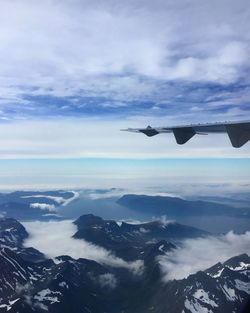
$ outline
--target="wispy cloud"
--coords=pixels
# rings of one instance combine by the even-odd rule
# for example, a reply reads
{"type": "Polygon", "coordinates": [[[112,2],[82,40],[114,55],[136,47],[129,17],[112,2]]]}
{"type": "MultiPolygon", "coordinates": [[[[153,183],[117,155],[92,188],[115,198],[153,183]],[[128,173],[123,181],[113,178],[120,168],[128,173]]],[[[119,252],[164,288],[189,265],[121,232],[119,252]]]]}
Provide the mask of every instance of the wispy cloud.
{"type": "Polygon", "coordinates": [[[1,4],[0,19],[0,30],[1,46],[0,57],[2,65],[0,71],[0,106],[2,119],[23,118],[41,116],[97,115],[107,113],[131,114],[135,112],[151,114],[176,114],[180,108],[188,114],[190,107],[197,106],[212,114],[212,105],[228,105],[241,107],[243,117],[245,110],[249,114],[248,100],[249,96],[249,48],[248,31],[250,27],[249,16],[249,6],[246,0],[237,1],[213,0],[208,3],[191,0],[186,2],[180,1],[129,1],[118,3],[113,0],[103,2],[97,1],[60,1],[50,0],[37,3],[30,0],[12,1],[2,0],[1,4]],[[219,96],[211,104],[207,99],[215,95],[219,96]],[[240,101],[234,95],[240,92],[240,101]]]}
{"type": "MultiPolygon", "coordinates": [[[[127,262],[122,259],[115,256],[112,252],[81,239],[82,240],[71,238],[77,230],[77,227],[70,221],[63,221],[57,222],[53,221],[47,222],[42,222],[37,221],[33,222],[29,222],[23,223],[29,234],[29,238],[25,241],[24,245],[27,247],[34,247],[49,257],[52,258],[63,255],[68,255],[75,259],[84,258],[94,260],[100,263],[115,267],[124,267],[136,274],[140,274],[143,270],[143,262],[139,260],[132,262],[127,262]]],[[[101,280],[103,284],[110,284],[114,285],[114,279],[111,277],[102,277],[101,280]]]]}
{"type": "Polygon", "coordinates": [[[52,205],[44,203],[31,203],[30,206],[31,208],[35,208],[43,210],[47,210],[52,212],[56,211],[55,207],[52,203],[52,205]]]}
{"type": "Polygon", "coordinates": [[[182,246],[163,256],[157,257],[163,273],[163,280],[166,281],[174,279],[181,279],[200,270],[204,270],[214,265],[219,262],[223,262],[232,257],[244,253],[250,253],[250,231],[240,235],[236,234],[231,231],[225,235],[217,236],[210,236],[206,238],[192,239],[185,240],[182,244],[182,246]]]}
{"type": "Polygon", "coordinates": [[[240,149],[233,149],[227,134],[202,136],[197,135],[189,141],[186,145],[182,146],[176,144],[173,134],[163,134],[150,138],[142,134],[136,134],[120,131],[121,128],[152,124],[155,125],[166,125],[165,118],[153,118],[145,117],[140,119],[129,119],[117,120],[109,119],[103,120],[99,118],[64,119],[32,121],[17,121],[14,123],[0,124],[0,158],[4,159],[9,158],[79,158],[83,157],[126,158],[147,158],[196,157],[249,157],[249,145],[247,144],[240,149]]]}
{"type": "Polygon", "coordinates": [[[144,1],[138,0],[119,3],[115,0],[101,1],[51,0],[36,2],[29,0],[2,0],[0,14],[1,67],[0,72],[0,159],[49,158],[146,158],[232,157],[238,158],[249,157],[249,144],[239,150],[233,149],[226,135],[211,136],[195,136],[183,147],[177,146],[172,135],[161,135],[151,138],[138,134],[121,133],[119,128],[172,125],[196,122],[250,119],[249,49],[248,30],[250,26],[249,12],[250,8],[247,1],[213,0],[208,3],[192,0],[184,1],[144,1]]]}
{"type": "Polygon", "coordinates": [[[118,283],[116,278],[113,274],[109,273],[107,273],[99,275],[99,282],[102,287],[107,287],[113,289],[117,286],[117,282],[118,283]]]}

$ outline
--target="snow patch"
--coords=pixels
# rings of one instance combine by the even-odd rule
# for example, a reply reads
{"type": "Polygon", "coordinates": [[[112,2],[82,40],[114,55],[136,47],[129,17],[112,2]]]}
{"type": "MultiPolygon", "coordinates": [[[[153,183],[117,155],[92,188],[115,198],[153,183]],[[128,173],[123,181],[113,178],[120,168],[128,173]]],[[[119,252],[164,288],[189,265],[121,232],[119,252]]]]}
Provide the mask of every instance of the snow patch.
{"type": "Polygon", "coordinates": [[[159,251],[164,252],[163,247],[164,249],[164,245],[160,245],[158,249],[159,251]]]}
{"type": "Polygon", "coordinates": [[[234,267],[228,266],[227,267],[232,270],[237,271],[241,270],[250,269],[250,264],[247,264],[243,262],[240,262],[239,266],[234,267]]]}
{"type": "Polygon", "coordinates": [[[17,298],[17,299],[10,301],[9,300],[9,304],[2,304],[1,303],[0,308],[6,308],[7,312],[8,311],[13,307],[11,306],[21,298],[17,298]]]}
{"type": "Polygon", "coordinates": [[[211,305],[213,307],[218,307],[218,306],[214,301],[209,298],[209,294],[207,293],[202,289],[198,289],[193,295],[193,297],[199,300],[204,303],[211,305]]]}
{"type": "Polygon", "coordinates": [[[222,290],[226,297],[228,301],[234,301],[238,298],[237,297],[235,294],[235,290],[231,288],[224,284],[224,287],[223,285],[222,290]]]}
{"type": "Polygon", "coordinates": [[[59,285],[60,287],[67,288],[68,290],[69,287],[67,283],[63,281],[64,282],[60,282],[59,285]]]}
{"type": "Polygon", "coordinates": [[[243,291],[248,294],[250,294],[250,282],[246,282],[236,279],[235,280],[236,285],[235,287],[239,290],[243,291]]]}
{"type": "Polygon", "coordinates": [[[45,289],[37,293],[34,297],[34,299],[35,299],[42,302],[43,301],[49,301],[50,303],[51,304],[55,304],[53,303],[59,302],[58,297],[58,295],[63,295],[58,291],[52,291],[49,289],[45,289]]]}
{"type": "Polygon", "coordinates": [[[204,307],[196,300],[188,301],[190,300],[186,299],[184,304],[186,309],[187,309],[192,313],[214,313],[211,310],[205,307],[204,307]]]}
{"type": "Polygon", "coordinates": [[[215,274],[214,275],[210,274],[209,275],[214,278],[216,278],[220,277],[224,269],[223,267],[222,269],[221,269],[215,274]]]}

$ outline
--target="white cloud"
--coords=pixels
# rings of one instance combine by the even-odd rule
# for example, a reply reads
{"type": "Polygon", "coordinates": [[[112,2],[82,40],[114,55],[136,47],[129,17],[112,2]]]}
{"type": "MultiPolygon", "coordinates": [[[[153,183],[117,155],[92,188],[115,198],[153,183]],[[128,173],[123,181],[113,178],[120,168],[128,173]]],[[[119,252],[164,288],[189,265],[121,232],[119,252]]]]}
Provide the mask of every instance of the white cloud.
{"type": "Polygon", "coordinates": [[[55,207],[52,203],[52,205],[44,203],[31,203],[30,206],[32,208],[37,208],[43,210],[47,210],[52,212],[55,211],[55,207]]]}
{"type": "Polygon", "coordinates": [[[50,94],[62,96],[79,94],[83,90],[88,94],[105,94],[122,99],[144,97],[155,92],[156,85],[142,83],[138,77],[145,76],[153,79],[168,80],[182,79],[190,81],[207,81],[223,83],[234,82],[242,75],[242,67],[248,67],[249,45],[248,41],[249,17],[249,6],[246,0],[236,1],[215,0],[207,2],[187,1],[128,1],[120,3],[113,1],[61,1],[51,0],[36,2],[29,0],[15,1],[2,0],[0,14],[1,65],[0,74],[1,85],[4,91],[1,96],[8,104],[15,99],[22,102],[21,95],[25,92],[23,88],[36,87],[32,94],[50,94]],[[113,77],[121,73],[123,77],[113,77]]]}
{"type": "Polygon", "coordinates": [[[6,212],[2,212],[1,210],[0,214],[0,218],[4,218],[6,214],[6,212]]]}
{"type": "Polygon", "coordinates": [[[81,239],[75,239],[71,237],[77,232],[77,227],[70,221],[56,221],[42,222],[37,221],[33,222],[27,222],[23,223],[30,236],[28,238],[23,244],[27,247],[34,247],[49,257],[52,258],[63,255],[68,255],[75,259],[84,258],[94,260],[100,263],[115,267],[124,267],[136,274],[141,274],[143,270],[143,262],[139,260],[132,262],[127,262],[122,259],[115,256],[112,252],[81,239]]]}
{"type": "MultiPolygon", "coordinates": [[[[230,189],[239,190],[238,182],[249,183],[248,163],[243,158],[250,158],[250,142],[238,150],[232,147],[227,134],[217,135],[195,136],[186,144],[182,146],[176,144],[173,134],[161,134],[152,138],[143,135],[119,131],[123,128],[144,126],[149,124],[158,126],[179,124],[180,120],[174,121],[163,118],[151,118],[141,117],[121,120],[110,119],[104,120],[95,118],[67,119],[58,119],[43,121],[18,121],[10,123],[0,124],[0,165],[2,181],[0,189],[25,189],[83,188],[105,188],[119,187],[133,189],[144,192],[146,186],[164,186],[169,185],[161,192],[174,193],[179,193],[175,183],[187,185],[184,189],[189,190],[190,178],[196,185],[195,190],[200,189],[199,184],[203,185],[209,183],[231,183],[230,189]],[[212,158],[235,158],[232,166],[217,166],[222,161],[211,160],[212,158]],[[198,157],[205,160],[196,162],[186,160],[198,157]],[[34,159],[33,161],[21,160],[17,159],[34,159]],[[200,164],[210,157],[207,163],[200,164]],[[171,161],[174,157],[181,160],[171,161]],[[181,166],[174,166],[178,161],[181,166]],[[174,190],[170,183],[175,184],[174,190]],[[158,161],[161,157],[164,161],[158,161]],[[14,159],[9,161],[4,159],[14,159]],[[88,161],[92,158],[93,162],[88,161]]],[[[115,190],[113,195],[118,194],[115,190]]]]}
{"type": "MultiPolygon", "coordinates": [[[[62,196],[63,197],[44,195],[36,195],[22,196],[22,198],[26,198],[24,199],[31,198],[43,198],[47,199],[52,200],[58,204],[64,206],[66,206],[79,197],[79,193],[75,191],[67,191],[73,194],[74,195],[70,198],[66,198],[66,199],[62,196]]],[[[32,202],[31,207],[39,207],[39,203],[33,203],[32,202]]],[[[47,208],[53,209],[56,207],[53,205],[47,205],[47,208]]],[[[41,209],[45,209],[46,207],[43,202],[40,206],[41,209]]]]}
{"type": "MultiPolygon", "coordinates": [[[[1,61],[0,76],[0,118],[4,121],[0,125],[0,158],[85,157],[187,157],[191,156],[204,157],[208,155],[238,157],[249,156],[249,148],[245,147],[237,151],[232,149],[227,136],[211,136],[195,137],[183,147],[177,147],[172,136],[157,136],[152,139],[134,134],[121,133],[118,129],[132,126],[161,125],[190,122],[197,122],[243,118],[247,114],[239,105],[249,102],[249,88],[240,91],[216,93],[217,97],[212,101],[211,92],[197,91],[199,100],[195,98],[184,104],[192,109],[184,114],[181,109],[175,107],[177,100],[186,98],[185,93],[193,92],[183,85],[179,80],[189,83],[205,81],[225,84],[237,81],[245,72],[249,66],[249,49],[248,30],[250,26],[249,12],[250,8],[247,1],[213,0],[209,2],[189,0],[185,2],[181,1],[128,1],[120,3],[116,1],[63,1],[49,0],[37,2],[29,0],[2,0],[0,14],[0,57],[1,61]],[[28,111],[34,118],[42,112],[46,115],[59,114],[55,103],[55,111],[52,103],[45,113],[41,107],[47,105],[42,101],[32,104],[24,95],[40,96],[47,95],[59,97],[71,96],[106,97],[100,104],[103,108],[121,108],[132,100],[154,102],[155,111],[161,106],[174,109],[169,115],[158,117],[150,116],[136,116],[137,112],[133,112],[133,116],[126,119],[110,118],[105,121],[87,118],[79,120],[73,120],[58,118],[48,121],[23,121],[9,123],[7,119],[26,119],[28,111]],[[238,106],[227,112],[206,114],[202,101],[206,95],[211,101],[207,106],[214,108],[229,104],[238,106]],[[175,86],[166,85],[166,82],[178,80],[175,86]]],[[[82,101],[73,103],[73,99],[71,105],[77,108],[86,106],[82,101]]],[[[61,109],[63,115],[68,106],[62,104],[61,109]]]]}
{"type": "Polygon", "coordinates": [[[107,273],[99,275],[99,282],[102,287],[108,287],[112,289],[116,288],[117,284],[117,280],[114,274],[110,273],[107,273]]]}
{"type": "Polygon", "coordinates": [[[181,279],[200,270],[204,270],[214,265],[219,262],[223,262],[232,257],[244,253],[250,254],[250,232],[246,232],[245,234],[236,234],[231,231],[225,235],[217,236],[210,236],[205,238],[184,240],[181,247],[158,258],[159,263],[161,266],[164,281],[175,279],[181,279]]]}
{"type": "Polygon", "coordinates": [[[126,132],[121,132],[120,129],[130,127],[144,127],[149,124],[153,126],[162,126],[175,123],[163,118],[157,118],[141,117],[141,119],[127,119],[119,120],[109,119],[103,120],[95,118],[67,119],[61,119],[33,121],[18,121],[10,123],[0,124],[0,158],[4,159],[9,158],[79,158],[83,157],[126,158],[139,158],[204,157],[210,156],[217,157],[249,157],[249,143],[239,149],[232,148],[227,134],[220,134],[204,136],[197,135],[186,144],[182,146],[176,144],[173,134],[161,134],[152,138],[149,138],[142,134],[137,134],[126,132]]]}
{"type": "Polygon", "coordinates": [[[166,226],[170,224],[176,222],[173,220],[169,220],[166,215],[162,215],[164,216],[161,216],[160,221],[164,227],[165,226],[166,226]]]}
{"type": "MultiPolygon", "coordinates": [[[[99,199],[103,199],[107,198],[118,197],[116,198],[123,196],[124,194],[128,194],[131,193],[131,189],[127,188],[114,188],[110,189],[105,191],[107,192],[99,192],[95,190],[91,190],[86,193],[86,196],[93,200],[99,199]]],[[[143,191],[139,189],[140,190],[133,191],[138,195],[145,195],[145,193],[149,196],[160,196],[173,197],[177,197],[182,198],[182,196],[176,193],[162,192],[149,190],[145,190],[143,191]]]]}
{"type": "Polygon", "coordinates": [[[52,200],[57,203],[60,204],[64,202],[65,201],[66,201],[63,197],[44,195],[38,195],[34,194],[36,195],[23,196],[21,197],[25,199],[34,198],[46,198],[50,200],[52,200]]]}
{"type": "MultiPolygon", "coordinates": [[[[177,146],[172,135],[161,135],[151,138],[138,134],[121,133],[119,128],[170,125],[184,123],[246,118],[247,111],[243,109],[249,102],[250,88],[217,92],[213,94],[203,86],[197,89],[193,87],[193,82],[219,83],[225,86],[243,77],[244,84],[249,85],[247,71],[249,67],[249,31],[250,25],[249,12],[250,8],[246,0],[194,1],[169,0],[143,1],[139,0],[118,2],[114,0],[103,1],[55,0],[36,1],[28,0],[2,0],[0,6],[0,57],[1,61],[0,74],[0,159],[37,158],[137,158],[236,157],[250,157],[249,143],[239,150],[232,148],[227,135],[195,136],[183,147],[177,146]],[[93,112],[101,118],[70,119],[65,117],[71,107],[74,115],[89,114],[79,109],[86,104],[81,96],[95,99],[105,98],[93,112]],[[44,99],[37,100],[36,96],[59,96],[48,106],[44,99]],[[126,104],[132,108],[126,119],[118,116],[126,104]],[[74,96],[81,100],[64,104],[63,97],[74,96]],[[109,109],[114,113],[113,117],[101,116],[101,111],[109,109]],[[27,116],[38,117],[51,115],[49,119],[45,118],[34,121],[27,120],[27,116]],[[153,110],[144,111],[143,101],[152,103],[153,110]],[[220,113],[224,105],[235,106],[226,112],[220,113]],[[132,100],[137,100],[138,112],[134,109],[132,100]],[[145,115],[153,111],[161,117],[145,115]],[[27,96],[34,96],[32,105],[27,96]],[[215,110],[207,113],[208,108],[215,110]],[[11,122],[15,117],[20,120],[11,122]]],[[[44,187],[48,184],[41,169],[39,186],[44,187]]],[[[17,185],[16,181],[10,181],[12,186],[17,185]]],[[[90,175],[88,172],[85,177],[87,182],[90,175]]],[[[20,168],[18,174],[24,174],[20,168]]],[[[110,178],[107,174],[105,182],[110,178]]]]}

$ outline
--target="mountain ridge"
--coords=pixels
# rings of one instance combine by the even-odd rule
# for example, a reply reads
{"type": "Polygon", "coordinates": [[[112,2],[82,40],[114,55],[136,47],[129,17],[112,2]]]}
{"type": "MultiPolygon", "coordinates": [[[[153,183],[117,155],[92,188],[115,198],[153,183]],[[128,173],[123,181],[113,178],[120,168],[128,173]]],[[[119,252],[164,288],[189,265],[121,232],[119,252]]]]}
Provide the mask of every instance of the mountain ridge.
{"type": "Polygon", "coordinates": [[[250,212],[249,208],[237,208],[224,204],[213,202],[198,200],[186,200],[177,197],[159,196],[140,195],[134,194],[127,194],[120,197],[117,201],[117,203],[130,209],[135,211],[140,212],[148,213],[157,215],[180,216],[212,216],[221,215],[243,217],[250,217],[250,212]]]}
{"type": "MultiPolygon", "coordinates": [[[[95,261],[80,258],[76,260],[69,256],[59,256],[54,260],[45,257],[41,258],[42,253],[34,249],[23,247],[23,241],[27,235],[25,228],[17,221],[13,219],[0,219],[0,233],[3,234],[0,246],[0,268],[5,270],[0,270],[0,312],[21,313],[43,313],[47,312],[56,313],[99,313],[108,312],[139,313],[152,312],[163,313],[167,312],[171,313],[182,312],[186,313],[201,312],[211,312],[215,313],[228,312],[240,312],[242,308],[247,310],[247,303],[250,293],[250,257],[246,254],[236,256],[220,264],[219,273],[209,269],[195,273],[184,279],[163,282],[157,256],[162,255],[177,247],[171,243],[163,240],[145,245],[144,270],[143,274],[137,275],[126,269],[100,264],[95,261]]],[[[88,230],[93,224],[85,221],[84,225],[88,230]]],[[[105,225],[107,221],[94,218],[97,222],[105,225]]],[[[136,241],[134,249],[138,249],[136,241]]]]}

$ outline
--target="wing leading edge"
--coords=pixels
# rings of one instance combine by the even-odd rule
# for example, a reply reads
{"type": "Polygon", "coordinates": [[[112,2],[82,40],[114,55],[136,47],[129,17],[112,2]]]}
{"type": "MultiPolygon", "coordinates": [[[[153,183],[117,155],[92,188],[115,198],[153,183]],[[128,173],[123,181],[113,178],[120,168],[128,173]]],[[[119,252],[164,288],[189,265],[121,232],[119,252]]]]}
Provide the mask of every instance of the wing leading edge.
{"type": "Polygon", "coordinates": [[[181,145],[184,144],[192,138],[195,134],[202,135],[206,135],[209,133],[227,133],[233,147],[238,148],[242,147],[244,144],[250,140],[250,121],[245,121],[243,122],[230,122],[218,123],[196,124],[184,125],[180,126],[164,127],[153,127],[149,126],[145,128],[134,128],[122,129],[122,131],[127,131],[131,132],[142,133],[149,137],[157,135],[161,133],[173,133],[177,143],[181,145]]]}

